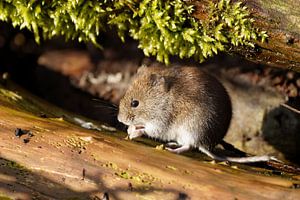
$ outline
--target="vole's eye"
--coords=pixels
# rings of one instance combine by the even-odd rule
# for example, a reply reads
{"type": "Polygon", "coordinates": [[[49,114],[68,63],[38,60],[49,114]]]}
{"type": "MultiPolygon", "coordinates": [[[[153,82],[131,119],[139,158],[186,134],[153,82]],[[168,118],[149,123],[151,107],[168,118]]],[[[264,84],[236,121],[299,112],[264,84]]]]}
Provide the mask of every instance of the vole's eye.
{"type": "Polygon", "coordinates": [[[137,100],[132,100],[131,103],[131,107],[135,108],[138,107],[139,103],[139,101],[137,100]]]}

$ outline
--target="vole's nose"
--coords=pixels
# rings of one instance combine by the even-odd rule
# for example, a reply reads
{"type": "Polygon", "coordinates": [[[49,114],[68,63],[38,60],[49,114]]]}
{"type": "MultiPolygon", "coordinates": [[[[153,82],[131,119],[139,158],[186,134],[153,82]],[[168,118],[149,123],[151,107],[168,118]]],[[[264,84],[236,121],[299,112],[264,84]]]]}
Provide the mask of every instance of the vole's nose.
{"type": "Polygon", "coordinates": [[[131,115],[127,115],[121,114],[119,113],[117,117],[118,121],[124,124],[128,125],[132,124],[133,120],[134,122],[135,115],[129,114],[131,115]]]}

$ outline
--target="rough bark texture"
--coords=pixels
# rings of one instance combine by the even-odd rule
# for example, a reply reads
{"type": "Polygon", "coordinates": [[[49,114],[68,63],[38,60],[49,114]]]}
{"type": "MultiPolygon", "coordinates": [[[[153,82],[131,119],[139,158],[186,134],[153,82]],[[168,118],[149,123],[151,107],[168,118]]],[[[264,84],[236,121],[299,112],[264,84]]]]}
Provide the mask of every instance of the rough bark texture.
{"type": "MultiPolygon", "coordinates": [[[[202,64],[201,67],[219,79],[224,85],[229,93],[232,101],[233,111],[233,116],[230,127],[225,139],[236,147],[248,153],[256,155],[272,154],[280,159],[286,159],[294,163],[300,164],[299,151],[300,153],[300,115],[291,110],[280,105],[286,102],[285,94],[274,88],[272,84],[271,74],[268,75],[261,71],[253,63],[239,60],[225,56],[210,62],[202,64]]],[[[57,81],[62,74],[70,78],[75,86],[91,94],[112,102],[118,105],[121,97],[123,96],[140,63],[144,63],[148,65],[158,65],[163,66],[163,64],[143,61],[144,57],[125,60],[121,59],[111,59],[107,58],[99,60],[94,66],[98,66],[92,70],[87,70],[87,66],[93,65],[91,60],[88,59],[88,53],[81,52],[81,57],[79,51],[69,50],[60,50],[56,51],[49,51],[41,55],[38,60],[39,64],[46,66],[48,73],[42,73],[45,68],[40,66],[36,72],[41,93],[45,96],[54,96],[57,102],[64,102],[67,91],[60,87],[68,83],[61,83],[57,81]],[[45,86],[55,79],[55,84],[50,84],[56,93],[49,93],[49,87],[45,86]],[[52,70],[57,72],[54,77],[50,76],[52,70]],[[85,54],[85,62],[82,61],[85,54]],[[61,88],[61,92],[56,88],[61,88]]],[[[78,105],[85,105],[83,110],[89,114],[89,117],[95,117],[102,122],[106,122],[115,118],[114,122],[117,122],[116,115],[109,113],[104,117],[99,118],[99,113],[103,113],[105,109],[95,109],[95,102],[84,101],[78,105]],[[93,111],[95,115],[90,115],[93,111]]],[[[64,108],[69,108],[70,100],[63,105],[59,104],[64,108]]],[[[300,88],[295,91],[296,95],[300,92],[300,88]]],[[[117,123],[108,122],[116,127],[117,123]]],[[[176,66],[182,66],[183,64],[176,63],[176,66]]],[[[77,99],[80,103],[80,97],[70,99],[77,99]]],[[[97,106],[101,105],[99,101],[97,106]]]]}
{"type": "MultiPolygon", "coordinates": [[[[247,47],[241,47],[232,49],[233,53],[237,53],[254,62],[282,68],[289,69],[300,72],[300,0],[289,0],[285,1],[281,0],[272,0],[268,1],[258,0],[241,0],[248,8],[252,16],[255,20],[255,26],[261,30],[266,30],[269,37],[266,43],[256,42],[257,46],[254,50],[247,47]]],[[[196,11],[194,16],[200,20],[205,19],[207,10],[206,1],[200,1],[199,0],[191,2],[196,5],[196,11]]]]}
{"type": "Polygon", "coordinates": [[[42,104],[34,98],[15,88],[8,90],[0,86],[0,198],[10,197],[14,199],[100,199],[107,194],[112,199],[277,199],[283,197],[290,200],[295,199],[300,195],[299,185],[300,181],[297,175],[274,176],[270,170],[240,165],[227,166],[223,164],[214,164],[197,160],[200,154],[196,153],[194,159],[153,148],[147,140],[139,140],[139,143],[122,139],[126,136],[113,131],[90,131],[71,124],[65,121],[70,115],[44,103],[42,104]],[[16,128],[28,129],[32,132],[33,136],[24,135],[17,138],[14,132],[16,128]],[[64,114],[64,119],[56,117],[64,114]],[[28,142],[23,141],[29,136],[28,142]],[[38,115],[41,111],[44,115],[38,115]]]}

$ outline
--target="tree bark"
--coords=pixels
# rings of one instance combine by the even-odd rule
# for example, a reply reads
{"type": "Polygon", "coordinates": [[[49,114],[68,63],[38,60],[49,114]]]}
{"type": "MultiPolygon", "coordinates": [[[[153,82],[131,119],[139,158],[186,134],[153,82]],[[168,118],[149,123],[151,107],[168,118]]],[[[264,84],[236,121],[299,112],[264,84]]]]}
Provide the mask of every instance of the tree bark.
{"type": "Polygon", "coordinates": [[[17,199],[107,199],[106,195],[111,199],[226,199],[276,199],[283,197],[288,200],[298,199],[300,191],[296,189],[300,184],[299,176],[292,174],[283,177],[271,174],[270,170],[243,165],[227,165],[204,162],[200,153],[190,152],[190,157],[176,155],[158,148],[154,148],[155,144],[151,140],[141,139],[130,141],[123,139],[126,135],[98,124],[102,131],[86,130],[65,121],[64,119],[73,119],[74,116],[46,103],[39,100],[6,81],[7,88],[0,86],[0,199],[8,198],[17,199]],[[26,133],[21,135],[14,132],[18,128],[29,130],[31,134],[26,133]],[[64,116],[62,119],[53,116],[64,116]]]}
{"type": "MultiPolygon", "coordinates": [[[[231,51],[244,57],[254,62],[296,71],[300,73],[300,0],[294,0],[272,0],[268,1],[258,0],[242,0],[242,1],[251,13],[251,17],[255,20],[254,25],[260,30],[267,31],[268,37],[267,41],[263,43],[257,41],[255,50],[245,46],[231,49],[231,51]]],[[[202,1],[198,0],[192,2],[197,9],[193,16],[200,20],[203,19],[207,16],[207,1],[202,1]]]]}

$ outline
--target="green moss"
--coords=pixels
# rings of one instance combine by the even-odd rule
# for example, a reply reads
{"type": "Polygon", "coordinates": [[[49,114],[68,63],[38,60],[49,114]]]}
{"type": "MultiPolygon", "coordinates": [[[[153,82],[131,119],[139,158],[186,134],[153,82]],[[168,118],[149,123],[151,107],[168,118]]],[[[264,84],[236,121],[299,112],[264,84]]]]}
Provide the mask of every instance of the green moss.
{"type": "MultiPolygon", "coordinates": [[[[1,164],[0,162],[1,167],[3,167],[13,170],[19,175],[25,176],[29,174],[29,170],[25,167],[18,163],[14,161],[3,159],[5,158],[0,158],[1,164]]],[[[1,193],[0,196],[1,198],[1,193]]]]}
{"type": "Polygon", "coordinates": [[[7,161],[6,166],[7,166],[12,169],[20,170],[24,170],[27,169],[23,166],[13,161],[7,161]]]}
{"type": "Polygon", "coordinates": [[[7,90],[3,88],[2,89],[0,85],[0,96],[2,96],[12,101],[21,101],[23,99],[22,96],[21,96],[16,93],[9,90],[7,90]]]}
{"type": "Polygon", "coordinates": [[[108,0],[99,1],[91,0],[55,0],[51,1],[45,0],[5,0],[0,2],[0,20],[9,21],[15,26],[22,28],[26,28],[34,32],[36,41],[40,42],[41,38],[46,39],[61,35],[68,39],[77,39],[80,41],[90,41],[99,46],[97,39],[101,32],[111,28],[115,29],[118,33],[119,37],[124,41],[127,35],[139,41],[139,48],[141,48],[146,56],[156,56],[157,60],[162,62],[169,63],[169,55],[176,55],[182,58],[188,58],[192,57],[201,62],[206,58],[212,56],[233,46],[245,45],[254,46],[254,41],[259,40],[264,41],[267,36],[265,32],[259,31],[252,26],[253,21],[250,17],[246,7],[244,7],[239,3],[233,3],[229,0],[220,0],[216,3],[212,3],[208,6],[209,16],[207,20],[199,21],[192,17],[194,6],[183,0],[118,0],[120,1],[108,0]]]}
{"type": "Polygon", "coordinates": [[[6,196],[2,196],[0,193],[0,200],[12,200],[12,199],[6,196]]]}
{"type": "Polygon", "coordinates": [[[123,169],[117,166],[117,164],[109,162],[104,164],[103,164],[100,166],[112,169],[115,171],[114,175],[120,178],[134,181],[135,184],[139,184],[146,185],[150,186],[151,185],[155,182],[159,181],[159,179],[150,174],[146,173],[141,173],[135,172],[129,169],[123,169]]]}

